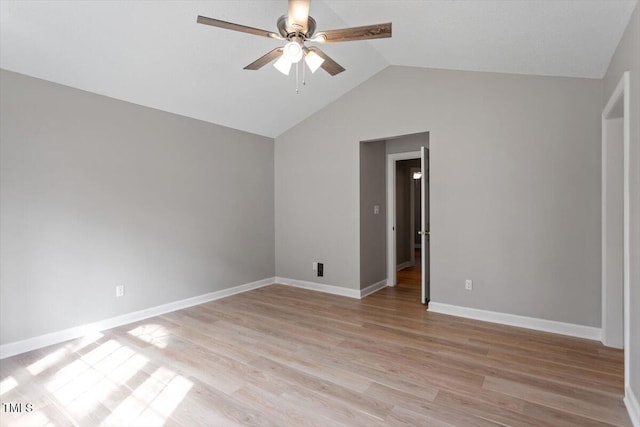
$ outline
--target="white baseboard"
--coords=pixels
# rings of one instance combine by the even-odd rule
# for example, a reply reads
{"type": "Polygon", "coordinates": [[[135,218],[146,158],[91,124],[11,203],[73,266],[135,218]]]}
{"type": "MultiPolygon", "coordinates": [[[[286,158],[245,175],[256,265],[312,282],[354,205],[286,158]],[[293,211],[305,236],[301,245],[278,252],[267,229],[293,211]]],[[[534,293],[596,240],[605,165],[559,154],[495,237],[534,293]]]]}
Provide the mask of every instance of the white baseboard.
{"type": "Polygon", "coordinates": [[[636,396],[633,391],[630,387],[626,387],[624,401],[626,407],[630,418],[634,427],[640,427],[640,404],[636,396]]]}
{"type": "Polygon", "coordinates": [[[484,321],[531,329],[599,341],[601,340],[601,328],[573,324],[516,315],[471,308],[435,302],[431,301],[428,306],[428,311],[484,321]]]}
{"type": "Polygon", "coordinates": [[[412,267],[416,264],[409,261],[407,261],[397,265],[397,272],[406,268],[412,267]]]}
{"type": "Polygon", "coordinates": [[[385,279],[383,280],[366,287],[365,288],[360,290],[360,298],[362,298],[369,295],[374,293],[381,289],[382,289],[388,286],[387,280],[385,279]]]}
{"type": "Polygon", "coordinates": [[[281,277],[275,277],[275,283],[285,285],[317,291],[337,295],[360,299],[361,297],[361,291],[359,290],[346,288],[337,286],[318,283],[281,277]]]}
{"type": "Polygon", "coordinates": [[[387,278],[381,281],[373,284],[361,290],[357,290],[336,286],[307,281],[300,280],[281,277],[275,277],[275,283],[295,287],[337,295],[360,299],[381,289],[388,286],[387,278]]]}
{"type": "Polygon", "coordinates": [[[0,359],[41,348],[84,336],[93,333],[131,323],[200,304],[270,285],[274,283],[274,277],[261,280],[237,286],[157,306],[95,322],[14,342],[0,345],[0,359]]]}

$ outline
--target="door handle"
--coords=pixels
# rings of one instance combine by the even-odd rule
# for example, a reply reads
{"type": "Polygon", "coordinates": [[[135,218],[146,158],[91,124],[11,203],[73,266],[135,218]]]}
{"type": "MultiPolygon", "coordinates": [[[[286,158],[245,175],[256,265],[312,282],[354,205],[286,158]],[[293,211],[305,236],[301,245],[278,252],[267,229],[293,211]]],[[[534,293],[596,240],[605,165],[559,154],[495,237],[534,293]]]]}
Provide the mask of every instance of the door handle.
{"type": "Polygon", "coordinates": [[[428,231],[418,231],[417,234],[420,235],[430,235],[430,232],[428,231]]]}

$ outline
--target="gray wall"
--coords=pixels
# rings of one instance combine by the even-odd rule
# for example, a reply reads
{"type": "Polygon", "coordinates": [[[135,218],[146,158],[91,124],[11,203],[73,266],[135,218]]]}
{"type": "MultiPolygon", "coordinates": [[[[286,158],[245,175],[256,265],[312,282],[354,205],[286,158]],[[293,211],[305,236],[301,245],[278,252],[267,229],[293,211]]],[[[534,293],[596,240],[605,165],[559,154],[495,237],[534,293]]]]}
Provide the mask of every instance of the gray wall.
{"type": "Polygon", "coordinates": [[[386,154],[413,152],[419,152],[422,147],[429,148],[429,132],[422,132],[420,133],[405,135],[387,139],[386,148],[386,154]]]}
{"type": "Polygon", "coordinates": [[[371,285],[387,279],[386,264],[386,238],[385,234],[386,226],[386,188],[385,171],[386,165],[385,140],[372,142],[361,142],[360,148],[360,288],[363,289],[371,285]],[[374,205],[379,205],[379,214],[374,214],[374,205]]]}
{"type": "Polygon", "coordinates": [[[624,300],[623,284],[624,278],[624,225],[624,201],[623,190],[624,176],[623,171],[624,167],[623,118],[607,119],[606,126],[607,137],[606,156],[606,214],[603,218],[603,222],[606,221],[606,238],[603,242],[603,246],[606,251],[606,265],[603,264],[603,276],[608,284],[604,304],[607,308],[603,314],[606,337],[605,345],[622,348],[624,341],[623,327],[624,308],[623,304],[624,300]]]}
{"type": "Polygon", "coordinates": [[[274,276],[273,139],[266,138],[146,108],[2,70],[0,77],[0,273],[0,343],[6,343],[274,276]],[[125,297],[116,300],[114,290],[116,283],[126,284],[125,297]]]}
{"type": "Polygon", "coordinates": [[[430,131],[431,205],[431,301],[592,326],[600,325],[600,116],[603,85],[600,80],[451,71],[401,67],[390,67],[280,136],[275,141],[276,274],[280,276],[358,289],[360,285],[359,141],[430,131]],[[317,279],[309,267],[314,259],[325,259],[326,277],[317,279]],[[474,291],[464,291],[464,279],[474,279],[474,291]]]}
{"type": "Polygon", "coordinates": [[[631,311],[630,316],[631,326],[630,330],[631,342],[630,354],[631,360],[631,369],[630,383],[636,398],[640,398],[640,338],[640,283],[640,139],[640,6],[637,5],[623,37],[616,50],[604,79],[604,96],[602,107],[605,105],[620,79],[624,71],[630,71],[631,77],[631,109],[630,180],[630,262],[630,299],[631,311]]]}

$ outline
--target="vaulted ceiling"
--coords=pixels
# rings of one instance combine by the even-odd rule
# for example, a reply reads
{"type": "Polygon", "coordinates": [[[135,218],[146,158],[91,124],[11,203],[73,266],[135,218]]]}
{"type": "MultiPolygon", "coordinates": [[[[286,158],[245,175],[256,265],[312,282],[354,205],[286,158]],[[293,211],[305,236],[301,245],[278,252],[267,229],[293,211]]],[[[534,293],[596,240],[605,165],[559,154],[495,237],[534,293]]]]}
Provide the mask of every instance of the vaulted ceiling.
{"type": "Polygon", "coordinates": [[[0,5],[0,67],[9,70],[134,103],[271,137],[278,135],[390,65],[575,77],[602,78],[631,15],[637,0],[496,0],[474,1],[439,0],[435,1],[375,0],[311,0],[311,13],[321,30],[388,22],[393,22],[393,38],[328,44],[321,48],[347,70],[333,78],[321,70],[307,77],[307,84],[295,93],[295,72],[286,77],[270,66],[254,71],[244,71],[243,67],[283,42],[275,40],[196,24],[197,14],[274,31],[277,18],[287,12],[287,0],[205,1],[24,1],[2,0],[0,5]]]}

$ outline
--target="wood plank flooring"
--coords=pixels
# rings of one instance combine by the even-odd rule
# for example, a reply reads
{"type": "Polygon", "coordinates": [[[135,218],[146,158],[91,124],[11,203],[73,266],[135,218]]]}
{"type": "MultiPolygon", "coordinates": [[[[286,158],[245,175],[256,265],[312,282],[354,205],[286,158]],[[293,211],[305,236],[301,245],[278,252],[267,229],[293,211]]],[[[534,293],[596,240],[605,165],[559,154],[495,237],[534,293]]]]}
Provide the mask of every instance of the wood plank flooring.
{"type": "Polygon", "coordinates": [[[408,267],[401,270],[397,272],[396,282],[398,287],[409,291],[414,290],[420,290],[421,284],[421,276],[422,272],[421,263],[421,250],[416,248],[414,252],[415,262],[414,266],[408,267]]]}
{"type": "Polygon", "coordinates": [[[591,341],[429,313],[419,302],[419,288],[408,284],[382,290],[360,301],[277,284],[0,361],[2,403],[33,404],[32,412],[10,413],[0,407],[1,426],[78,426],[235,426],[239,425],[278,426],[630,426],[622,400],[623,380],[623,353],[591,341]]]}

